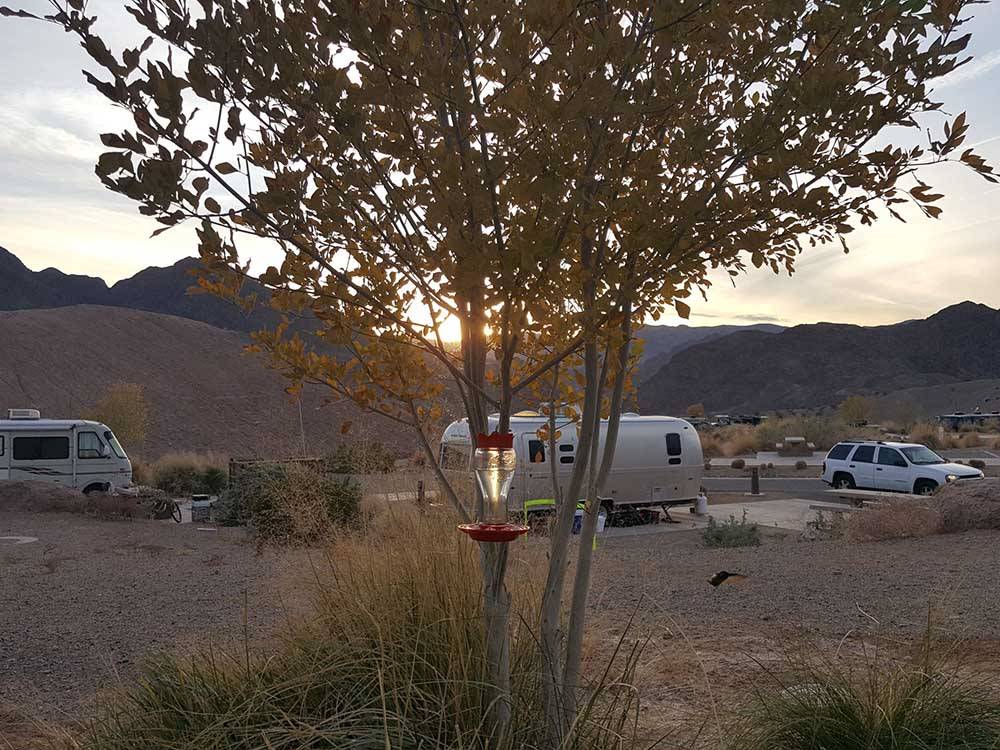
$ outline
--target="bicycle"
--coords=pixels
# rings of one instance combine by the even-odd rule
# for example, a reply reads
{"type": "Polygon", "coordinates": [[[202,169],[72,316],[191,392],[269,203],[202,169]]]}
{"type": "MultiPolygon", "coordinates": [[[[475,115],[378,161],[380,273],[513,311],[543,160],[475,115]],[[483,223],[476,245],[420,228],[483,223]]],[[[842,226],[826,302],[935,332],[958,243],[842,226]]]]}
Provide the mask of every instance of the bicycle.
{"type": "Polygon", "coordinates": [[[178,503],[171,498],[162,498],[154,501],[152,508],[152,516],[154,520],[165,520],[171,518],[177,523],[181,523],[182,519],[181,509],[178,503]]]}

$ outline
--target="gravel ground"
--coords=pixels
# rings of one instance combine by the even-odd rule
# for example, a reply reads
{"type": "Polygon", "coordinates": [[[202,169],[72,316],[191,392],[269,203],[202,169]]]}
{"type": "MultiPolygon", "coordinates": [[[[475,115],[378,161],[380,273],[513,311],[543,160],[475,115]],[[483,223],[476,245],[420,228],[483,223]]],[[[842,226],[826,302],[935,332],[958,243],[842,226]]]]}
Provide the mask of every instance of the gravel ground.
{"type": "Polygon", "coordinates": [[[17,706],[49,721],[82,715],[96,690],[115,685],[121,677],[128,678],[145,654],[162,649],[188,651],[209,645],[230,646],[246,632],[252,642],[272,634],[299,603],[284,574],[295,555],[258,554],[243,530],[221,528],[216,531],[199,531],[196,525],[148,521],[102,521],[86,516],[63,514],[0,513],[0,536],[38,537],[36,543],[16,544],[0,539],[0,706],[17,706]]]}
{"type": "Polygon", "coordinates": [[[777,630],[814,633],[826,637],[842,637],[851,631],[889,629],[899,634],[918,634],[927,624],[928,611],[933,612],[941,629],[970,638],[1000,638],[1000,579],[995,575],[1000,531],[978,531],[888,542],[856,543],[840,540],[801,542],[796,534],[767,534],[761,547],[711,549],[703,548],[698,531],[606,539],[596,561],[592,605],[598,614],[626,613],[636,609],[642,621],[663,624],[671,621],[691,634],[720,631],[745,636],[773,636],[777,630]],[[720,570],[742,573],[748,577],[743,584],[711,588],[707,579],[720,570]]]}
{"type": "MultiPolygon", "coordinates": [[[[630,634],[651,636],[642,663],[643,700],[649,726],[702,722],[720,697],[744,695],[746,683],[760,677],[759,663],[774,663],[790,643],[814,642],[839,651],[846,636],[884,636],[900,642],[920,636],[932,611],[938,635],[962,637],[1000,675],[1000,584],[994,575],[1000,531],[980,531],[891,542],[801,541],[795,533],[768,532],[760,548],[704,549],[697,531],[603,538],[598,546],[591,599],[591,658],[610,652],[632,614],[637,622],[630,634]],[[743,573],[746,582],[712,589],[707,579],[720,570],[743,573]]],[[[96,692],[131,677],[144,656],[163,649],[184,652],[208,645],[239,646],[245,610],[251,643],[272,636],[288,618],[301,611],[303,593],[293,573],[303,567],[304,553],[290,551],[258,553],[241,529],[198,530],[197,525],[138,521],[100,521],[87,516],[51,513],[4,512],[0,514],[0,536],[38,537],[38,541],[19,545],[0,539],[0,741],[5,707],[61,724],[88,715],[96,692]]]]}

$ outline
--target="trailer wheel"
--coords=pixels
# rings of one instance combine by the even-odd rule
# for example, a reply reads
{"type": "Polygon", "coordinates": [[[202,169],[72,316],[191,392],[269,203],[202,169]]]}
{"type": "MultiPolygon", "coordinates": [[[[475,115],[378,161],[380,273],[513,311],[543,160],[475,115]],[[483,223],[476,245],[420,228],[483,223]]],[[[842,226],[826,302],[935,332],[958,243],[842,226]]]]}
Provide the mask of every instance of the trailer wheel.
{"type": "Polygon", "coordinates": [[[83,491],[83,495],[89,495],[98,492],[109,492],[110,488],[110,485],[106,483],[94,483],[87,486],[83,491]]]}

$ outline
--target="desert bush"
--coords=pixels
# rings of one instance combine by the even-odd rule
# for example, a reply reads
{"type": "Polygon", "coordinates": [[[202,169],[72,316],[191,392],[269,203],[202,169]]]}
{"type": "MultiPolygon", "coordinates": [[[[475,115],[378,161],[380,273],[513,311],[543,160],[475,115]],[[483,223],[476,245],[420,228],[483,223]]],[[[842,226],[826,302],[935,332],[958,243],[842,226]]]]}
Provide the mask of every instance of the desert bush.
{"type": "MultiPolygon", "coordinates": [[[[506,740],[497,739],[488,720],[487,662],[478,548],[456,532],[450,513],[423,517],[392,515],[366,535],[341,536],[303,574],[312,593],[312,618],[282,637],[271,653],[245,652],[233,658],[211,653],[188,658],[160,657],[147,665],[138,681],[104,705],[82,745],[84,750],[244,750],[326,748],[420,748],[424,750],[538,750],[551,748],[540,709],[540,655],[531,624],[535,622],[544,567],[526,552],[511,557],[508,581],[512,596],[511,659],[512,727],[506,740]]],[[[597,750],[631,747],[636,708],[628,661],[617,660],[588,692],[591,701],[566,748],[597,750]]]]}
{"type": "Polygon", "coordinates": [[[702,541],[706,547],[722,547],[727,548],[749,546],[759,546],[761,542],[760,530],[758,524],[747,521],[747,513],[744,509],[741,519],[737,520],[734,515],[730,515],[728,519],[720,524],[709,516],[708,524],[702,534],[702,541]]]}
{"type": "Polygon", "coordinates": [[[795,464],[795,469],[799,471],[807,470],[808,466],[807,462],[803,460],[798,460],[795,464]]]}
{"type": "Polygon", "coordinates": [[[986,686],[967,676],[964,672],[922,653],[912,663],[896,664],[870,655],[860,667],[843,666],[829,660],[794,658],[785,676],[768,672],[770,679],[757,682],[770,688],[759,688],[741,724],[729,734],[734,738],[725,745],[731,750],[914,750],[984,750],[1000,747],[1000,706],[986,686]]]}
{"type": "Polygon", "coordinates": [[[984,460],[978,459],[973,459],[969,461],[969,465],[974,468],[976,468],[982,471],[986,470],[986,464],[984,460]]]}
{"type": "Polygon", "coordinates": [[[839,441],[853,437],[865,437],[867,430],[848,426],[842,419],[814,416],[780,419],[768,420],[758,426],[754,434],[756,450],[774,450],[775,443],[782,442],[787,436],[801,436],[816,446],[817,450],[827,450],[839,441]]]}
{"type": "Polygon", "coordinates": [[[367,440],[349,444],[341,444],[326,460],[326,470],[332,473],[341,474],[368,474],[389,473],[394,469],[395,456],[381,442],[367,440]]]}
{"type": "Polygon", "coordinates": [[[701,444],[704,458],[719,458],[724,456],[723,452],[721,438],[718,432],[709,432],[699,433],[699,437],[701,444]]]}
{"type": "Polygon", "coordinates": [[[913,442],[922,444],[932,449],[936,449],[941,448],[942,441],[938,427],[930,423],[924,422],[915,424],[910,431],[909,439],[913,442]]]}
{"type": "Polygon", "coordinates": [[[227,479],[227,459],[220,455],[209,453],[178,452],[164,455],[148,470],[149,482],[135,482],[139,484],[148,484],[175,497],[206,493],[211,494],[219,494],[225,487],[227,479]]]}
{"type": "Polygon", "coordinates": [[[756,428],[745,425],[733,425],[722,428],[719,432],[722,452],[724,456],[731,457],[743,455],[755,452],[756,448],[756,428]]]}
{"type": "Polygon", "coordinates": [[[360,519],[361,488],[354,480],[332,477],[298,464],[258,464],[245,467],[233,477],[229,487],[220,499],[218,510],[223,524],[249,524],[254,528],[260,541],[274,543],[313,543],[327,539],[336,528],[356,525],[360,519]]]}
{"type": "Polygon", "coordinates": [[[983,446],[985,442],[978,432],[970,431],[971,432],[966,432],[959,437],[957,447],[962,448],[975,448],[983,446]]]}
{"type": "Polygon", "coordinates": [[[150,408],[144,392],[143,386],[133,383],[118,382],[108,386],[98,403],[83,412],[85,418],[103,423],[111,429],[126,451],[134,451],[141,447],[145,440],[149,428],[150,418],[150,408]]]}
{"type": "Polygon", "coordinates": [[[942,520],[939,511],[928,503],[914,500],[891,499],[851,514],[847,521],[845,532],[846,537],[854,541],[875,541],[927,536],[938,533],[942,530],[942,520]]]}
{"type": "Polygon", "coordinates": [[[736,469],[744,469],[746,465],[745,459],[734,459],[730,464],[731,468],[736,469]]]}

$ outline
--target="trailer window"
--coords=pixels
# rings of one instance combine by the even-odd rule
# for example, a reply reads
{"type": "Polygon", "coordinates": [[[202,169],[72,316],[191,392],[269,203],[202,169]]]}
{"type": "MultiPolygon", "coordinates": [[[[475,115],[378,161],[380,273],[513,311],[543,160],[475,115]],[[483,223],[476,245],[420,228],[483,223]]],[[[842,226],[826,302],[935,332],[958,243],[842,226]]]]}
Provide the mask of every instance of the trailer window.
{"type": "Polygon", "coordinates": [[[545,443],[541,440],[533,440],[528,440],[528,457],[530,463],[544,463],[546,459],[545,443]]]}
{"type": "Polygon", "coordinates": [[[561,464],[574,464],[574,456],[571,455],[574,450],[574,444],[559,444],[559,451],[564,454],[568,454],[570,455],[560,455],[559,460],[561,464]]]}
{"type": "Polygon", "coordinates": [[[78,433],[78,458],[85,460],[94,459],[100,459],[106,455],[106,448],[97,433],[87,431],[78,433]]]}
{"type": "Polygon", "coordinates": [[[3,456],[5,453],[5,437],[1,435],[0,436],[0,456],[3,456]]]}
{"type": "Polygon", "coordinates": [[[681,441],[681,437],[679,433],[668,433],[666,436],[666,444],[668,460],[669,464],[674,465],[682,463],[680,457],[682,452],[681,441]]]}
{"type": "Polygon", "coordinates": [[[13,457],[15,461],[62,460],[69,458],[69,437],[19,437],[13,439],[13,457]]]}

